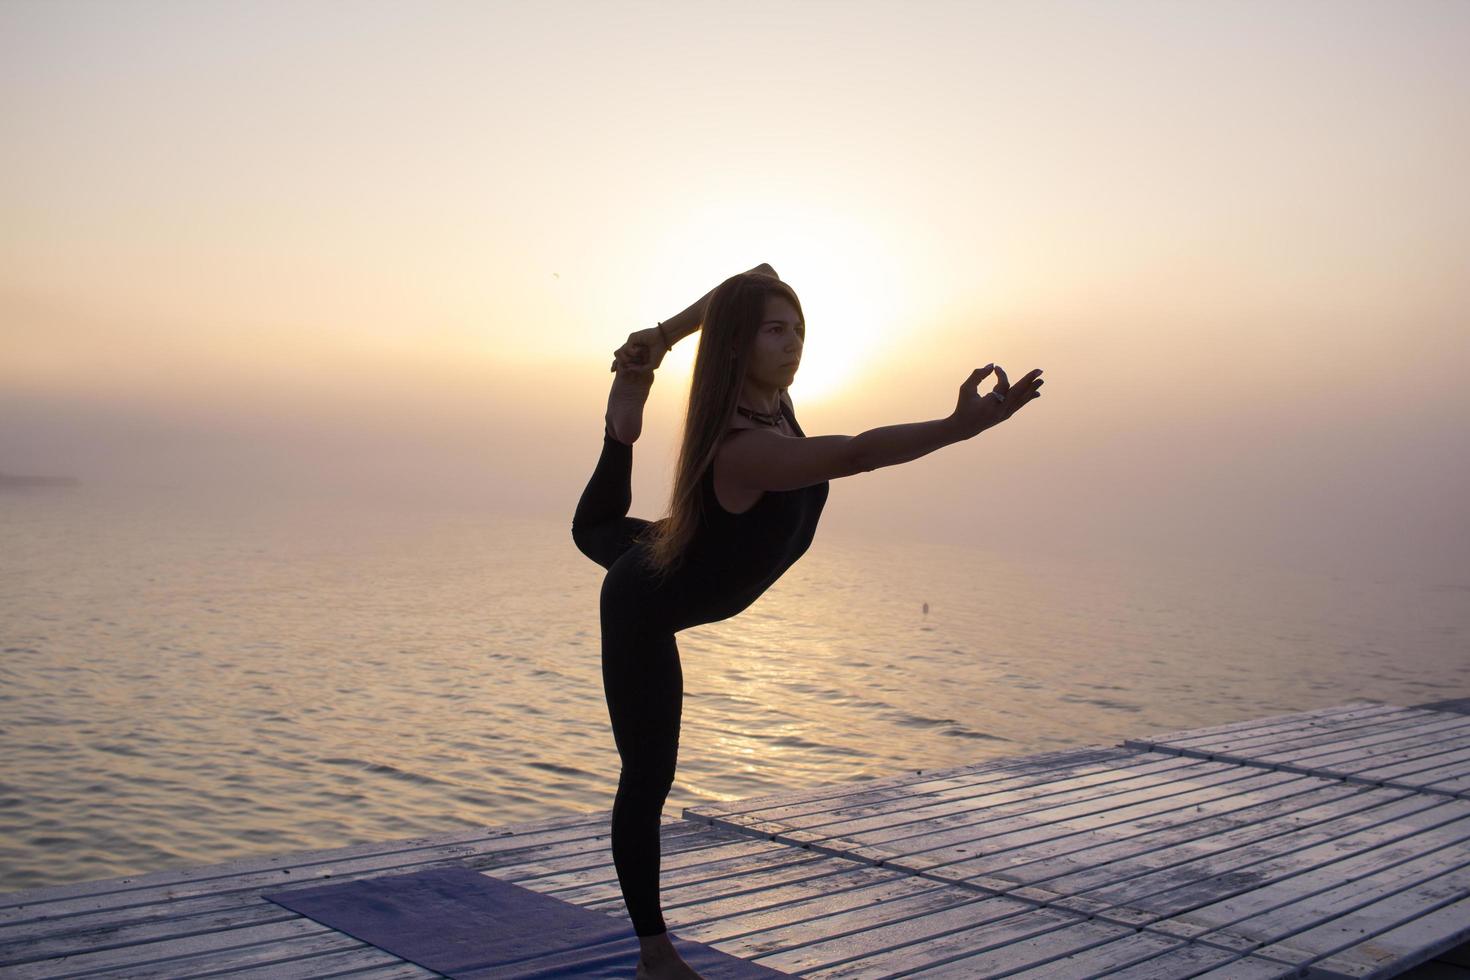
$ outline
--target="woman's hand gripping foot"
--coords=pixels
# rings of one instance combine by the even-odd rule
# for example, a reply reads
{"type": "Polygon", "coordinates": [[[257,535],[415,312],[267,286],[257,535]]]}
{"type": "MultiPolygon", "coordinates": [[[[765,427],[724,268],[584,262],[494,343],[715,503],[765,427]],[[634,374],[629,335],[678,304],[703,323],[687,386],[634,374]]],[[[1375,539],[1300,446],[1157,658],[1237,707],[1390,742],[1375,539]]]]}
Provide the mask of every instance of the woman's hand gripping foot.
{"type": "Polygon", "coordinates": [[[641,433],[644,407],[654,380],[654,368],[647,351],[635,348],[632,354],[618,353],[615,364],[616,375],[610,392],[606,418],[611,433],[616,440],[632,446],[641,433]],[[641,360],[636,360],[641,353],[641,360]]]}

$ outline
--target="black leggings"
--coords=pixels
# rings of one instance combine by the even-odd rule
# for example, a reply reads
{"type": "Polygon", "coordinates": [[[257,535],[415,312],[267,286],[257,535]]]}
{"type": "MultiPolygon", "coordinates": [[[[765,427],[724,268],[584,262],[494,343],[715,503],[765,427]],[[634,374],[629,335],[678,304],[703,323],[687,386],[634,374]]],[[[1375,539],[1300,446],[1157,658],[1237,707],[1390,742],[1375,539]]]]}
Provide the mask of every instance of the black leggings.
{"type": "Polygon", "coordinates": [[[666,932],[659,899],[660,827],[663,806],[675,776],[684,683],[672,624],[658,614],[638,559],[634,538],[651,523],[627,514],[631,504],[632,446],[616,440],[605,430],[602,454],[575,511],[571,532],[578,549],[608,570],[600,596],[603,683],[615,741],[622,765],[611,820],[611,850],[625,903],[637,936],[652,936],[666,932]]]}

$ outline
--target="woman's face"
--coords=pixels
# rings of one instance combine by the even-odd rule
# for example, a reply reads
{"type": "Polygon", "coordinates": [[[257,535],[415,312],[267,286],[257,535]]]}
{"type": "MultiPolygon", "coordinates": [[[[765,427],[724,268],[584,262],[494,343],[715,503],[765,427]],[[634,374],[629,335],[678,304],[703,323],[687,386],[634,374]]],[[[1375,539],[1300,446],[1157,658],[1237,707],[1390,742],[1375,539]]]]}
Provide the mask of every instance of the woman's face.
{"type": "Polygon", "coordinates": [[[789,386],[798,368],[804,345],[805,327],[799,320],[795,307],[784,297],[773,295],[767,297],[763,317],[754,340],[747,374],[763,386],[782,390],[789,386]]]}

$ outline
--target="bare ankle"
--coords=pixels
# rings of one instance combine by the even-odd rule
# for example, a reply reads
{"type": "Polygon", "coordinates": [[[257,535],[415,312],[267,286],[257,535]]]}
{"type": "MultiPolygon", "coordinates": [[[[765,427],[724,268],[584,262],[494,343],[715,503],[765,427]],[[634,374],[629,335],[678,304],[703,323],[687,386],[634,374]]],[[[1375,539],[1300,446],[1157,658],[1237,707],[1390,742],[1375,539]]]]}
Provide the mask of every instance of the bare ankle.
{"type": "Polygon", "coordinates": [[[639,936],[641,958],[650,963],[660,962],[678,954],[666,932],[652,936],[639,936]]]}

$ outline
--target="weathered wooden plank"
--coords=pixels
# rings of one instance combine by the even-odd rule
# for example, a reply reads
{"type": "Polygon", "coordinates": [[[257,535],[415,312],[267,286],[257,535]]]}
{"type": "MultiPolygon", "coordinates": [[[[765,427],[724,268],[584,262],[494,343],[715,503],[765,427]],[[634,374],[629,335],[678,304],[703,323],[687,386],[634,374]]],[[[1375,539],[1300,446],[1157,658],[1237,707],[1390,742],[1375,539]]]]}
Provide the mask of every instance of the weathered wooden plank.
{"type": "Polygon", "coordinates": [[[944,875],[995,890],[1010,891],[1017,887],[1042,888],[1042,893],[1021,892],[1020,896],[1048,902],[1060,894],[1049,885],[1050,881],[1119,867],[1118,862],[1131,862],[1130,866],[1153,865],[1162,857],[1175,863],[1340,816],[1344,811],[1338,802],[1364,791],[1331,783],[1304,792],[1298,790],[1282,800],[1250,792],[1185,806],[1182,810],[1137,818],[1124,825],[1094,828],[1013,849],[989,849],[980,857],[943,867],[944,875]]]}
{"type": "Polygon", "coordinates": [[[1363,753],[1359,750],[1372,746],[1376,753],[1389,754],[1405,752],[1422,744],[1463,745],[1470,741],[1470,715],[1447,715],[1442,717],[1421,719],[1380,732],[1324,733],[1316,737],[1261,747],[1264,751],[1256,757],[1266,760],[1323,766],[1332,765],[1339,755],[1349,758],[1359,758],[1363,753]]]}
{"type": "MultiPolygon", "coordinates": [[[[72,907],[71,913],[45,917],[8,927],[0,944],[0,963],[12,955],[35,956],[34,945],[55,940],[58,948],[73,948],[65,939],[73,943],[135,924],[181,922],[184,929],[190,928],[189,916],[212,912],[225,912],[258,902],[261,891],[312,886],[326,880],[340,881],[405,870],[401,867],[384,868],[365,856],[348,863],[357,867],[341,868],[331,877],[291,881],[274,874],[241,876],[211,883],[192,881],[169,888],[147,889],[141,894],[133,894],[134,904],[111,904],[99,909],[75,909],[78,899],[68,899],[56,904],[72,907]],[[220,892],[208,891],[210,885],[231,890],[220,892]]],[[[481,871],[499,864],[514,864],[540,848],[557,846],[555,842],[542,841],[536,848],[508,848],[481,856],[456,854],[410,867],[469,866],[481,871]]],[[[690,835],[673,826],[663,845],[673,851],[690,835]]],[[[295,914],[268,903],[276,916],[291,917],[295,914]]],[[[582,841],[571,841],[562,846],[583,847],[582,841]]],[[[242,919],[259,913],[251,912],[242,919]]],[[[116,900],[117,895],[104,896],[116,900]]]]}
{"type": "MultiPolygon", "coordinates": [[[[1241,926],[1267,939],[1263,945],[1274,958],[1284,958],[1304,944],[1296,937],[1310,932],[1319,934],[1311,954],[1318,962],[1323,947],[1321,939],[1334,926],[1359,952],[1353,953],[1339,947],[1329,955],[1338,959],[1339,968],[1357,960],[1357,972],[1373,972],[1382,966],[1385,946],[1376,938],[1393,933],[1401,951],[1395,969],[1404,969],[1441,953],[1450,953],[1470,936],[1470,909],[1460,907],[1456,917],[1428,918],[1439,909],[1470,900],[1470,867],[1463,865],[1445,873],[1437,854],[1350,882],[1312,898],[1315,911],[1340,913],[1318,916],[1322,921],[1314,923],[1294,906],[1271,918],[1269,930],[1250,922],[1241,926]],[[1413,945],[1406,945],[1412,935],[1413,945]]],[[[1470,850],[1461,847],[1457,858],[1470,861],[1470,850]]]]}
{"type": "MultiPolygon", "coordinates": [[[[1390,785],[1429,790],[1452,796],[1470,796],[1470,719],[1466,715],[1413,708],[1389,712],[1364,709],[1294,726],[1284,724],[1212,738],[1205,729],[1193,739],[1174,743],[1158,742],[1157,751],[1177,752],[1185,757],[1206,758],[1335,778],[1372,785],[1390,785]]],[[[1141,748],[1146,741],[1129,740],[1126,744],[1141,748]]]]}
{"type": "Polygon", "coordinates": [[[665,917],[677,934],[708,943],[722,943],[733,936],[753,941],[752,952],[761,953],[920,916],[952,906],[974,902],[979,897],[972,891],[942,884],[898,872],[832,859],[840,868],[824,878],[811,878],[753,890],[733,882],[730,892],[698,905],[667,909],[665,917]]]}
{"type": "Polygon", "coordinates": [[[1327,719],[1340,715],[1346,716],[1363,711],[1374,711],[1380,709],[1399,710],[1397,706],[1367,699],[1358,699],[1342,704],[1303,712],[1299,711],[1200,728],[1148,734],[1137,738],[1140,743],[1147,742],[1149,746],[1171,743],[1186,744],[1195,738],[1210,737],[1221,733],[1263,728],[1278,725],[1298,725],[1310,719],[1327,719]]]}
{"type": "MultiPolygon", "coordinates": [[[[1350,914],[1329,919],[1297,931],[1287,937],[1261,945],[1258,952],[1279,960],[1294,960],[1306,964],[1337,954],[1349,946],[1361,944],[1440,909],[1470,898],[1470,868],[1463,866],[1436,876],[1431,869],[1426,872],[1430,876],[1401,888],[1402,882],[1384,874],[1385,894],[1365,894],[1362,901],[1350,914]]],[[[1437,920],[1438,933],[1416,933],[1429,943],[1424,957],[1453,948],[1460,940],[1460,933],[1443,920],[1437,920]]]]}
{"type": "Polygon", "coordinates": [[[1470,797],[1470,775],[1441,780],[1427,784],[1421,789],[1438,793],[1452,794],[1462,798],[1470,797]]]}
{"type": "MultiPolygon", "coordinates": [[[[751,937],[768,950],[765,954],[748,958],[758,964],[807,977],[838,975],[848,977],[874,977],[893,972],[886,965],[893,960],[909,967],[926,965],[933,960],[912,953],[916,946],[930,939],[981,924],[1009,921],[1036,909],[1031,904],[998,897],[977,898],[909,916],[881,916],[877,921],[867,920],[848,930],[840,920],[817,929],[800,922],[764,930],[751,937]]],[[[1036,925],[1036,929],[1055,928],[1060,918],[1036,925]]],[[[1067,921],[1080,921],[1074,915],[1067,921]]]]}
{"type": "MultiPolygon", "coordinates": [[[[1452,947],[1470,884],[1470,800],[1470,725],[1469,718],[1366,701],[1181,733],[1176,745],[1073,750],[820,787],[686,810],[687,820],[664,823],[661,891],[667,920],[677,933],[779,969],[814,977],[971,976],[1172,978],[1285,977],[1312,965],[1332,976],[1380,976],[1413,964],[1428,942],[1452,947]],[[1206,758],[1198,754],[1213,744],[1253,758],[1206,758]],[[1376,777],[1404,782],[1391,789],[1364,788],[1376,777]],[[1345,934],[1354,924],[1374,934],[1345,934]]],[[[261,891],[321,883],[449,864],[467,866],[612,916],[625,915],[608,840],[610,814],[600,811],[503,828],[241,861],[0,896],[0,968],[138,977],[209,973],[278,978],[337,975],[425,977],[434,974],[260,899],[261,891]]]]}
{"type": "MultiPolygon", "coordinates": [[[[849,877],[875,875],[879,870],[836,859],[826,859],[838,868],[824,877],[772,884],[770,877],[757,872],[727,878],[718,883],[724,890],[692,901],[677,878],[660,883],[665,919],[678,935],[713,945],[733,955],[755,961],[772,952],[785,952],[849,933],[885,929],[889,935],[906,935],[925,928],[920,921],[937,916],[940,923],[949,923],[961,907],[973,905],[979,900],[973,891],[942,885],[890,871],[891,879],[877,884],[859,879],[857,888],[843,887],[849,877]],[[792,901],[792,884],[805,888],[806,896],[792,901]]],[[[621,896],[608,895],[609,907],[621,910],[621,896]]]]}
{"type": "MultiPolygon", "coordinates": [[[[1251,778],[1252,771],[1232,766],[1227,774],[1214,773],[1171,786],[1167,784],[1062,806],[1042,807],[1018,803],[995,807],[983,814],[973,815],[970,826],[944,827],[932,833],[912,835],[893,841],[881,839],[878,832],[842,837],[842,851],[865,857],[883,857],[887,864],[946,880],[967,882],[992,890],[1005,890],[1015,884],[1001,876],[992,880],[982,877],[998,856],[1087,832],[1106,833],[1113,839],[1132,834],[1137,820],[1156,818],[1172,809],[1202,807],[1211,799],[1231,795],[1231,785],[1221,783],[1227,777],[1235,781],[1251,778]]],[[[1271,778],[1282,778],[1277,774],[1264,774],[1271,778]]]]}
{"type": "Polygon", "coordinates": [[[1355,782],[1365,782],[1383,785],[1400,785],[1416,789],[1440,779],[1470,773],[1470,746],[1424,744],[1397,752],[1375,752],[1371,749],[1360,749],[1356,755],[1344,755],[1328,763],[1309,760],[1298,762],[1261,758],[1250,762],[1284,770],[1308,772],[1355,782]]]}
{"type": "Polygon", "coordinates": [[[1374,760],[1375,764],[1358,770],[1351,775],[1419,789],[1429,789],[1443,782],[1461,778],[1470,773],[1470,748],[1457,748],[1452,752],[1438,753],[1399,763],[1388,760],[1374,760]]]}
{"type": "MultiPolygon", "coordinates": [[[[286,856],[238,861],[167,872],[56,886],[8,894],[9,905],[0,910],[0,944],[10,941],[15,927],[42,920],[52,921],[106,909],[132,909],[191,897],[273,888],[304,881],[315,885],[348,874],[430,866],[433,862],[565,846],[606,847],[607,825],[586,820],[520,834],[477,832],[346,847],[340,857],[332,851],[308,851],[299,864],[286,856]]],[[[671,820],[664,825],[664,835],[673,836],[697,832],[697,826],[671,820]]]]}
{"type": "Polygon", "coordinates": [[[0,922],[14,921],[12,910],[19,906],[34,907],[75,897],[88,897],[108,892],[177,885],[267,873],[341,863],[357,857],[393,854],[497,841],[503,838],[539,837],[543,839],[579,838],[608,833],[611,810],[558,816],[520,824],[482,828],[426,837],[370,842],[342,847],[246,857],[219,863],[97,880],[62,884],[0,894],[0,922]]]}
{"type": "MultiPolygon", "coordinates": [[[[1180,946],[1132,966],[1097,975],[1112,980],[1181,980],[1185,978],[1212,978],[1216,980],[1279,980],[1297,975],[1296,968],[1255,957],[1239,955],[1219,948],[1196,944],[1180,946]]],[[[1040,975],[1035,980],[1045,980],[1040,975]]]]}
{"type": "MultiPolygon", "coordinates": [[[[1087,912],[1130,924],[1148,925],[1170,920],[1184,912],[1264,885],[1278,877],[1300,872],[1347,855],[1421,832],[1458,818],[1448,799],[1438,802],[1410,795],[1307,827],[1291,829],[1261,840],[1176,863],[1170,855],[1151,852],[1139,866],[1127,866],[1099,869],[1087,874],[1088,881],[1075,876],[1045,882],[1048,891],[1062,890],[1068,897],[1055,903],[1060,907],[1087,912]],[[1162,859],[1166,866],[1155,870],[1147,866],[1162,859]]],[[[1166,930],[1190,939],[1195,932],[1177,924],[1166,930]]]]}
{"type": "Polygon", "coordinates": [[[1136,748],[1161,750],[1171,748],[1177,751],[1188,749],[1197,743],[1216,740],[1225,735],[1240,735],[1247,732],[1255,732],[1263,734],[1298,732],[1333,723],[1343,724],[1356,719],[1403,711],[1403,707],[1375,702],[1356,702],[1347,704],[1309,711],[1183,731],[1153,734],[1126,740],[1125,745],[1136,748]]]}
{"type": "Polygon", "coordinates": [[[905,970],[904,977],[924,978],[928,980],[969,980],[976,977],[996,977],[1053,963],[1065,956],[1090,955],[1105,960],[1107,954],[1099,952],[1099,948],[1136,934],[1107,923],[1083,920],[1053,930],[954,958],[944,963],[925,968],[905,970]]]}
{"type": "MultiPolygon", "coordinates": [[[[666,864],[661,867],[661,889],[665,910],[744,888],[752,889],[825,876],[830,873],[837,858],[796,848],[782,847],[775,852],[764,854],[724,852],[720,861],[684,867],[666,864]]],[[[558,875],[515,881],[519,885],[577,905],[600,910],[603,902],[621,903],[621,892],[613,865],[609,864],[573,870],[558,875]]]]}
{"type": "Polygon", "coordinates": [[[707,807],[689,808],[686,813],[762,830],[770,828],[772,832],[818,826],[834,814],[853,815],[865,812],[890,812],[919,808],[939,801],[974,799],[1065,779],[1093,777],[1100,782],[1127,777],[1114,775],[1121,766],[1179,766],[1178,756],[1160,756],[1139,761],[1137,752],[1114,748],[1104,756],[1091,752],[1076,754],[1064,760],[1049,757],[1034,764],[1029,761],[1003,768],[987,767],[984,772],[919,787],[872,791],[856,786],[847,794],[825,796],[816,800],[800,799],[787,803],[771,803],[763,807],[719,812],[707,807]]]}
{"type": "Polygon", "coordinates": [[[932,770],[923,770],[875,779],[821,785],[732,801],[703,804],[685,809],[683,816],[689,820],[719,817],[730,819],[741,815],[754,816],[769,808],[788,808],[800,804],[810,804],[813,811],[820,811],[832,801],[862,795],[900,799],[923,793],[980,783],[992,778],[999,779],[1016,772],[1040,772],[1050,769],[1063,769],[1131,757],[1134,753],[1120,747],[1084,747],[1024,756],[990,760],[977,764],[932,770]]]}
{"type": "MultiPolygon", "coordinates": [[[[1312,781],[1307,777],[1235,767],[1234,777],[1228,782],[1216,776],[1186,782],[1179,792],[1152,795],[1130,794],[1115,806],[1069,807],[1029,812],[977,824],[972,832],[956,839],[947,847],[904,856],[905,866],[944,871],[946,879],[971,880],[977,875],[996,874],[1008,879],[1025,868],[1093,847],[1119,845],[1155,831],[1196,822],[1216,813],[1304,791],[1278,788],[1282,783],[1312,781]]],[[[1029,878],[1034,869],[1022,873],[1029,878]]]]}
{"type": "Polygon", "coordinates": [[[1316,840],[1331,839],[1363,826],[1373,826],[1400,814],[1436,806],[1406,791],[1344,787],[1347,793],[1329,793],[1330,783],[1322,796],[1303,802],[1300,807],[1269,807],[1258,813],[1251,809],[1211,833],[1194,836],[1167,831],[1147,836],[1127,850],[1103,849],[1072,865],[1042,869],[1053,873],[1037,873],[1027,888],[1015,889],[1017,895],[1092,915],[1113,908],[1100,889],[1136,881],[1136,887],[1146,890],[1151,883],[1159,889],[1171,887],[1191,876],[1207,876],[1204,861],[1213,858],[1224,862],[1240,860],[1246,848],[1278,841],[1277,848],[1287,850],[1316,840]],[[1394,810],[1384,809],[1388,804],[1406,800],[1414,801],[1394,810]]]}
{"type": "MultiPolygon", "coordinates": [[[[912,811],[833,820],[803,828],[806,832],[782,831],[777,838],[803,843],[829,843],[836,840],[862,848],[871,848],[878,857],[900,854],[906,857],[978,839],[992,826],[1002,825],[1025,813],[1034,822],[1108,810],[1135,802],[1186,792],[1193,783],[1179,779],[1177,773],[1146,773],[1110,779],[1106,784],[1061,782],[1030,785],[993,793],[973,800],[947,801],[912,811]]],[[[1249,775],[1234,766],[1208,763],[1184,767],[1199,786],[1249,775]]]]}
{"type": "Polygon", "coordinates": [[[957,826],[961,839],[975,821],[997,820],[1019,812],[1035,812],[1092,798],[1101,801],[1136,787],[1168,785],[1168,772],[1210,773],[1231,771],[1227,764],[1202,763],[1171,757],[1155,756],[1136,765],[1090,773],[1072,780],[1025,779],[1000,785],[983,794],[969,798],[938,801],[889,812],[876,807],[842,808],[823,814],[788,815],[781,821],[762,821],[753,828],[775,839],[803,845],[841,846],[845,853],[863,854],[868,860],[881,860],[897,854],[911,855],[922,844],[907,837],[940,835],[957,826]]]}
{"type": "MultiPolygon", "coordinates": [[[[163,974],[187,962],[190,970],[237,969],[259,962],[279,965],[292,957],[311,956],[363,944],[270,903],[261,904],[285,913],[286,920],[253,927],[241,926],[227,930],[214,928],[201,934],[168,936],[147,944],[100,952],[98,961],[75,952],[75,937],[65,963],[105,967],[110,956],[117,956],[133,970],[141,961],[163,963],[163,974]],[[318,945],[307,947],[282,945],[280,937],[265,931],[268,927],[305,930],[318,945]],[[278,958],[253,946],[272,943],[282,951],[278,958]]],[[[683,906],[698,906],[701,895],[690,901],[687,886],[704,887],[714,895],[769,888],[773,875],[797,862],[811,863],[819,859],[806,852],[746,838],[724,841],[722,832],[700,825],[689,825],[715,841],[708,847],[672,852],[673,861],[666,863],[665,894],[673,897],[667,904],[670,923],[680,923],[683,906]],[[744,851],[743,864],[737,868],[731,851],[744,851]]],[[[532,875],[517,882],[534,890],[550,891],[568,881],[602,879],[598,886],[619,913],[623,907],[609,853],[601,855],[599,866],[578,870],[589,858],[584,854],[571,854],[558,861],[538,857],[508,869],[532,875]]],[[[845,870],[860,871],[861,866],[826,859],[828,877],[845,870]]],[[[57,960],[35,962],[29,967],[44,976],[55,967],[57,960]]],[[[517,876],[503,868],[498,876],[513,881],[517,876]]],[[[175,917],[166,924],[178,930],[181,920],[175,917]]],[[[590,894],[591,886],[583,885],[582,892],[590,894]]],[[[253,908],[248,915],[261,915],[253,908]]]]}
{"type": "MultiPolygon", "coordinates": [[[[195,953],[193,944],[203,941],[221,945],[238,943],[237,936],[273,926],[311,921],[259,898],[261,892],[315,886],[326,880],[341,881],[437,866],[467,866],[483,871],[501,864],[495,876],[513,880],[516,864],[533,862],[544,849],[562,847],[575,852],[571,860],[612,863],[606,840],[574,838],[557,841],[560,829],[529,834],[520,841],[536,841],[531,847],[512,847],[513,837],[477,842],[476,846],[489,848],[484,853],[465,855],[462,847],[450,847],[451,856],[407,866],[382,867],[376,855],[362,855],[359,848],[345,848],[359,856],[344,862],[319,862],[338,869],[331,877],[284,882],[278,873],[240,875],[212,880],[188,879],[174,884],[134,890],[124,895],[135,900],[131,905],[115,905],[119,892],[102,896],[115,902],[99,909],[77,908],[87,898],[64,898],[47,904],[72,911],[9,926],[0,938],[0,966],[24,960],[31,963],[76,962],[81,954],[117,943],[113,937],[122,934],[139,956],[168,956],[173,948],[195,953]]],[[[687,824],[669,824],[664,839],[665,852],[679,855],[679,845],[720,840],[727,835],[711,828],[687,824]]],[[[335,932],[337,945],[350,947],[358,942],[335,932]]],[[[436,850],[418,848],[419,856],[436,850]]]]}
{"type": "MultiPolygon", "coordinates": [[[[1130,933],[1087,949],[1008,975],[1006,980],[1084,980],[1105,975],[1158,958],[1166,953],[1182,949],[1188,944],[1174,938],[1139,931],[1130,933]]],[[[1230,958],[1230,954],[1205,946],[1213,955],[1212,960],[1218,963],[1230,958]]]]}
{"type": "Polygon", "coordinates": [[[1359,937],[1340,950],[1310,964],[1306,976],[1315,980],[1374,980],[1394,976],[1470,940],[1470,898],[1463,898],[1429,911],[1423,911],[1408,921],[1369,938],[1359,937]]]}
{"type": "Polygon", "coordinates": [[[131,978],[172,978],[284,962],[323,952],[362,947],[364,943],[299,915],[295,920],[229,930],[227,934],[214,933],[176,939],[156,944],[81,951],[63,958],[5,965],[5,976],[14,980],[36,980],[81,974],[125,976],[131,978]]]}
{"type": "Polygon", "coordinates": [[[85,928],[61,919],[54,929],[37,928],[22,938],[0,945],[0,967],[19,962],[61,958],[86,950],[111,946],[139,946],[202,935],[222,935],[231,930],[291,921],[297,914],[272,903],[264,901],[243,904],[236,900],[211,903],[213,907],[187,912],[181,907],[165,906],[156,917],[110,923],[93,923],[85,928]]]}
{"type": "MultiPolygon", "coordinates": [[[[706,866],[712,862],[728,861],[736,863],[785,863],[817,859],[819,855],[768,841],[731,833],[720,828],[689,824],[703,833],[684,834],[677,838],[661,835],[662,868],[670,871],[692,865],[706,866]],[[664,848],[664,841],[672,844],[674,840],[682,841],[680,845],[664,848]]],[[[538,891],[565,889],[585,880],[588,873],[597,874],[596,880],[602,880],[602,873],[612,868],[610,841],[604,840],[595,848],[568,848],[563,851],[541,850],[502,867],[495,876],[538,891]]]]}
{"type": "Polygon", "coordinates": [[[1470,819],[1466,819],[1302,873],[1185,913],[1149,928],[1177,935],[1176,923],[1203,928],[1191,938],[1207,938],[1213,943],[1235,947],[1245,952],[1260,948],[1274,959],[1304,963],[1315,957],[1295,958],[1287,952],[1296,949],[1295,935],[1309,934],[1329,923],[1340,922],[1344,931],[1362,934],[1392,928],[1398,921],[1380,922],[1376,919],[1400,909],[1406,919],[1421,910],[1422,901],[1384,902],[1397,893],[1410,894],[1427,879],[1439,882],[1442,888],[1459,887],[1470,896],[1470,819]]]}
{"type": "MultiPolygon", "coordinates": [[[[1035,938],[1086,923],[1085,918],[994,896],[914,921],[822,941],[757,959],[759,964],[795,973],[812,980],[910,975],[930,966],[966,955],[992,950],[1001,951],[1035,938]]],[[[970,976],[985,976],[985,972],[975,969],[970,976]]]]}
{"type": "Polygon", "coordinates": [[[1269,980],[1299,976],[1300,972],[1297,968],[1275,963],[1263,958],[1252,956],[1247,956],[1200,974],[1189,974],[1190,980],[1269,980]]]}
{"type": "MultiPolygon", "coordinates": [[[[1275,766],[1293,766],[1314,771],[1331,771],[1341,765],[1378,758],[1386,762],[1409,761],[1470,746],[1470,724],[1458,725],[1452,731],[1441,725],[1417,724],[1411,727],[1359,737],[1325,739],[1306,746],[1265,746],[1248,754],[1252,760],[1275,766]]],[[[1454,716],[1469,723],[1470,716],[1454,716]]]]}
{"type": "Polygon", "coordinates": [[[1411,730],[1438,717],[1447,717],[1459,720],[1464,716],[1439,716],[1432,712],[1409,708],[1350,718],[1335,718],[1292,729],[1262,730],[1222,735],[1216,738],[1200,739],[1179,747],[1188,749],[1191,754],[1209,754],[1213,756],[1255,758],[1280,746],[1304,747],[1325,742],[1378,738],[1387,739],[1411,730]]]}
{"type": "Polygon", "coordinates": [[[1367,785],[1393,786],[1438,793],[1448,796],[1463,796],[1457,790],[1470,773],[1470,747],[1443,745],[1437,748],[1426,746],[1416,751],[1379,755],[1369,750],[1360,750],[1356,757],[1344,757],[1329,765],[1305,764],[1274,760],[1263,757],[1236,760],[1243,764],[1327,777],[1367,785]]]}

